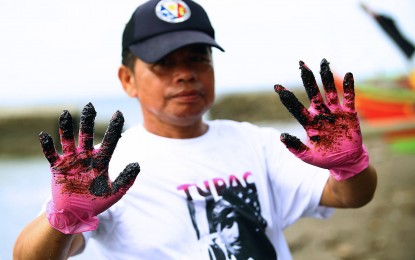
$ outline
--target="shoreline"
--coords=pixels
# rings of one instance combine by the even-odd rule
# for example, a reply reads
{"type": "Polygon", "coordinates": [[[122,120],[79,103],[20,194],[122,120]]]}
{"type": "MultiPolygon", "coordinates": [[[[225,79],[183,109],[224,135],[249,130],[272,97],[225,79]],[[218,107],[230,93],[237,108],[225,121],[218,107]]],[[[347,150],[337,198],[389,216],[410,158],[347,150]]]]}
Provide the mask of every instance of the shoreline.
{"type": "Polygon", "coordinates": [[[378,259],[415,259],[415,252],[412,247],[415,240],[415,222],[413,217],[415,213],[415,185],[415,175],[412,171],[415,167],[415,161],[412,154],[396,153],[390,147],[382,138],[373,137],[364,139],[365,144],[371,157],[371,162],[378,171],[378,186],[373,200],[364,207],[356,209],[337,209],[332,217],[326,220],[310,219],[302,219],[284,231],[295,260],[318,259],[351,259],[355,260],[378,259]]]}

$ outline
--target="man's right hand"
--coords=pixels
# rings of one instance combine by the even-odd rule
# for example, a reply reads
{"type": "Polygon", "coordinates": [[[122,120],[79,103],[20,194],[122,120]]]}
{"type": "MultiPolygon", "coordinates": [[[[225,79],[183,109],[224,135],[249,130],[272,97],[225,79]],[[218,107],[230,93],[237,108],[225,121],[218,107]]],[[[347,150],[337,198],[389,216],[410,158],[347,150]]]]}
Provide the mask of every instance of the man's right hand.
{"type": "Polygon", "coordinates": [[[59,131],[62,148],[62,155],[58,154],[51,137],[45,132],[40,133],[39,138],[45,156],[49,162],[52,175],[52,200],[47,204],[46,214],[51,226],[65,234],[74,234],[96,229],[98,224],[97,216],[117,202],[133,184],[140,170],[139,163],[130,163],[113,182],[109,179],[108,168],[111,157],[121,135],[124,122],[123,114],[118,111],[114,114],[107,129],[99,149],[94,149],[93,142],[94,124],[96,112],[92,104],[88,103],[84,108],[81,115],[78,146],[76,148],[73,131],[72,118],[68,111],[64,111],[59,120],[59,131]]]}

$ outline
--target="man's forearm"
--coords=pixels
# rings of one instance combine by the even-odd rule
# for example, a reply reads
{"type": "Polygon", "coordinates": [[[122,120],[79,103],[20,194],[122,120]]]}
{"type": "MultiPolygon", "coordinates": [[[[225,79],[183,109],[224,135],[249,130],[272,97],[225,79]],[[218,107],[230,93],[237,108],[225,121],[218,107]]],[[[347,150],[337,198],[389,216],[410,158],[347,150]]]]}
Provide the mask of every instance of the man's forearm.
{"type": "Polygon", "coordinates": [[[13,255],[13,259],[17,260],[20,259],[67,259],[68,256],[80,250],[83,246],[83,241],[79,241],[76,237],[82,235],[67,235],[62,233],[50,226],[50,225],[44,213],[26,226],[18,237],[14,246],[13,255]]]}
{"type": "Polygon", "coordinates": [[[343,181],[336,181],[331,175],[326,186],[323,192],[323,195],[320,204],[324,206],[334,207],[339,208],[357,208],[363,206],[369,202],[370,202],[373,197],[377,184],[377,176],[375,168],[370,165],[364,170],[358,174],[353,177],[343,181]]]}

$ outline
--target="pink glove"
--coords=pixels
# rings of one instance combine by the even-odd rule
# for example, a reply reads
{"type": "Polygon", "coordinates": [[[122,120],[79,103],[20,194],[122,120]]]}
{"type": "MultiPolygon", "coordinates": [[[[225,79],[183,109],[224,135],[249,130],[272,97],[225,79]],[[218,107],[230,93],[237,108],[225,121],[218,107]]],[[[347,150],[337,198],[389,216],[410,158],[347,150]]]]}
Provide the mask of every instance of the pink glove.
{"type": "Polygon", "coordinates": [[[339,103],[338,95],[334,83],[334,79],[327,60],[323,59],[321,63],[321,69],[320,73],[325,91],[326,104],[319,90],[314,76],[311,70],[300,60],[301,75],[308,97],[311,101],[310,108],[307,110],[298,100],[293,93],[287,90],[282,85],[275,85],[274,88],[279,95],[282,102],[288,110],[306,130],[307,137],[306,144],[302,143],[298,138],[287,133],[282,133],[280,139],[293,154],[305,162],[323,168],[329,169],[332,176],[339,181],[345,180],[359,173],[368,167],[369,161],[369,156],[362,142],[362,137],[360,127],[359,120],[355,111],[354,99],[355,95],[354,90],[354,81],[352,73],[346,73],[343,83],[344,96],[343,105],[339,103]]]}
{"type": "Polygon", "coordinates": [[[94,149],[93,144],[94,122],[96,114],[93,104],[89,103],[83,109],[80,122],[79,141],[79,147],[75,147],[72,118],[68,111],[64,111],[59,120],[59,131],[62,148],[62,156],[57,153],[52,139],[47,133],[41,132],[39,137],[43,152],[50,164],[52,175],[52,200],[48,203],[46,211],[47,219],[54,228],[66,234],[73,234],[97,229],[98,221],[97,215],[109,208],[119,200],[133,184],[140,170],[138,163],[130,163],[112,183],[108,178],[108,167],[110,159],[118,141],[121,136],[124,120],[122,113],[117,111],[112,118],[99,149],[94,149]]]}

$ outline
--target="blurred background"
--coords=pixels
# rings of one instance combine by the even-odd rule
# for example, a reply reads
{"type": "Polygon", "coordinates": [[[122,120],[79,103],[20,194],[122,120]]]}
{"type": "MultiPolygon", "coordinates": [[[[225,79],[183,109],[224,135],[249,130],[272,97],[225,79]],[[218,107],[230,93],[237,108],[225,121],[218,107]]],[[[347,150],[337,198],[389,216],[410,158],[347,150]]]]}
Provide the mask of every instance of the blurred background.
{"type": "MultiPolygon", "coordinates": [[[[302,136],[303,132],[281,104],[272,87],[278,83],[292,90],[306,106],[308,101],[303,91],[298,63],[301,59],[313,70],[319,83],[319,63],[323,57],[330,61],[340,93],[342,77],[347,72],[353,72],[356,84],[356,103],[366,144],[379,174],[379,188],[372,203],[359,210],[338,210],[332,219],[324,221],[306,219],[285,230],[295,259],[415,259],[415,251],[412,244],[415,239],[415,177],[413,173],[415,148],[415,60],[414,56],[415,30],[415,2],[411,0],[394,1],[320,0],[310,1],[248,0],[198,0],[208,13],[215,28],[217,41],[225,49],[225,53],[215,50],[213,56],[216,73],[217,100],[207,119],[225,118],[271,126],[302,136]]],[[[96,1],[0,0],[0,193],[1,227],[0,259],[12,259],[12,245],[24,226],[34,218],[49,195],[49,167],[41,152],[37,137],[40,131],[49,132],[57,142],[57,120],[63,109],[69,110],[76,119],[86,102],[92,102],[97,110],[96,142],[100,141],[112,113],[119,109],[124,113],[127,127],[142,122],[138,102],[127,97],[117,79],[117,71],[121,58],[121,37],[124,26],[134,10],[142,1],[125,0],[121,2],[105,0],[96,1]]],[[[84,254],[73,259],[86,259],[93,256],[93,246],[84,254]]]]}

